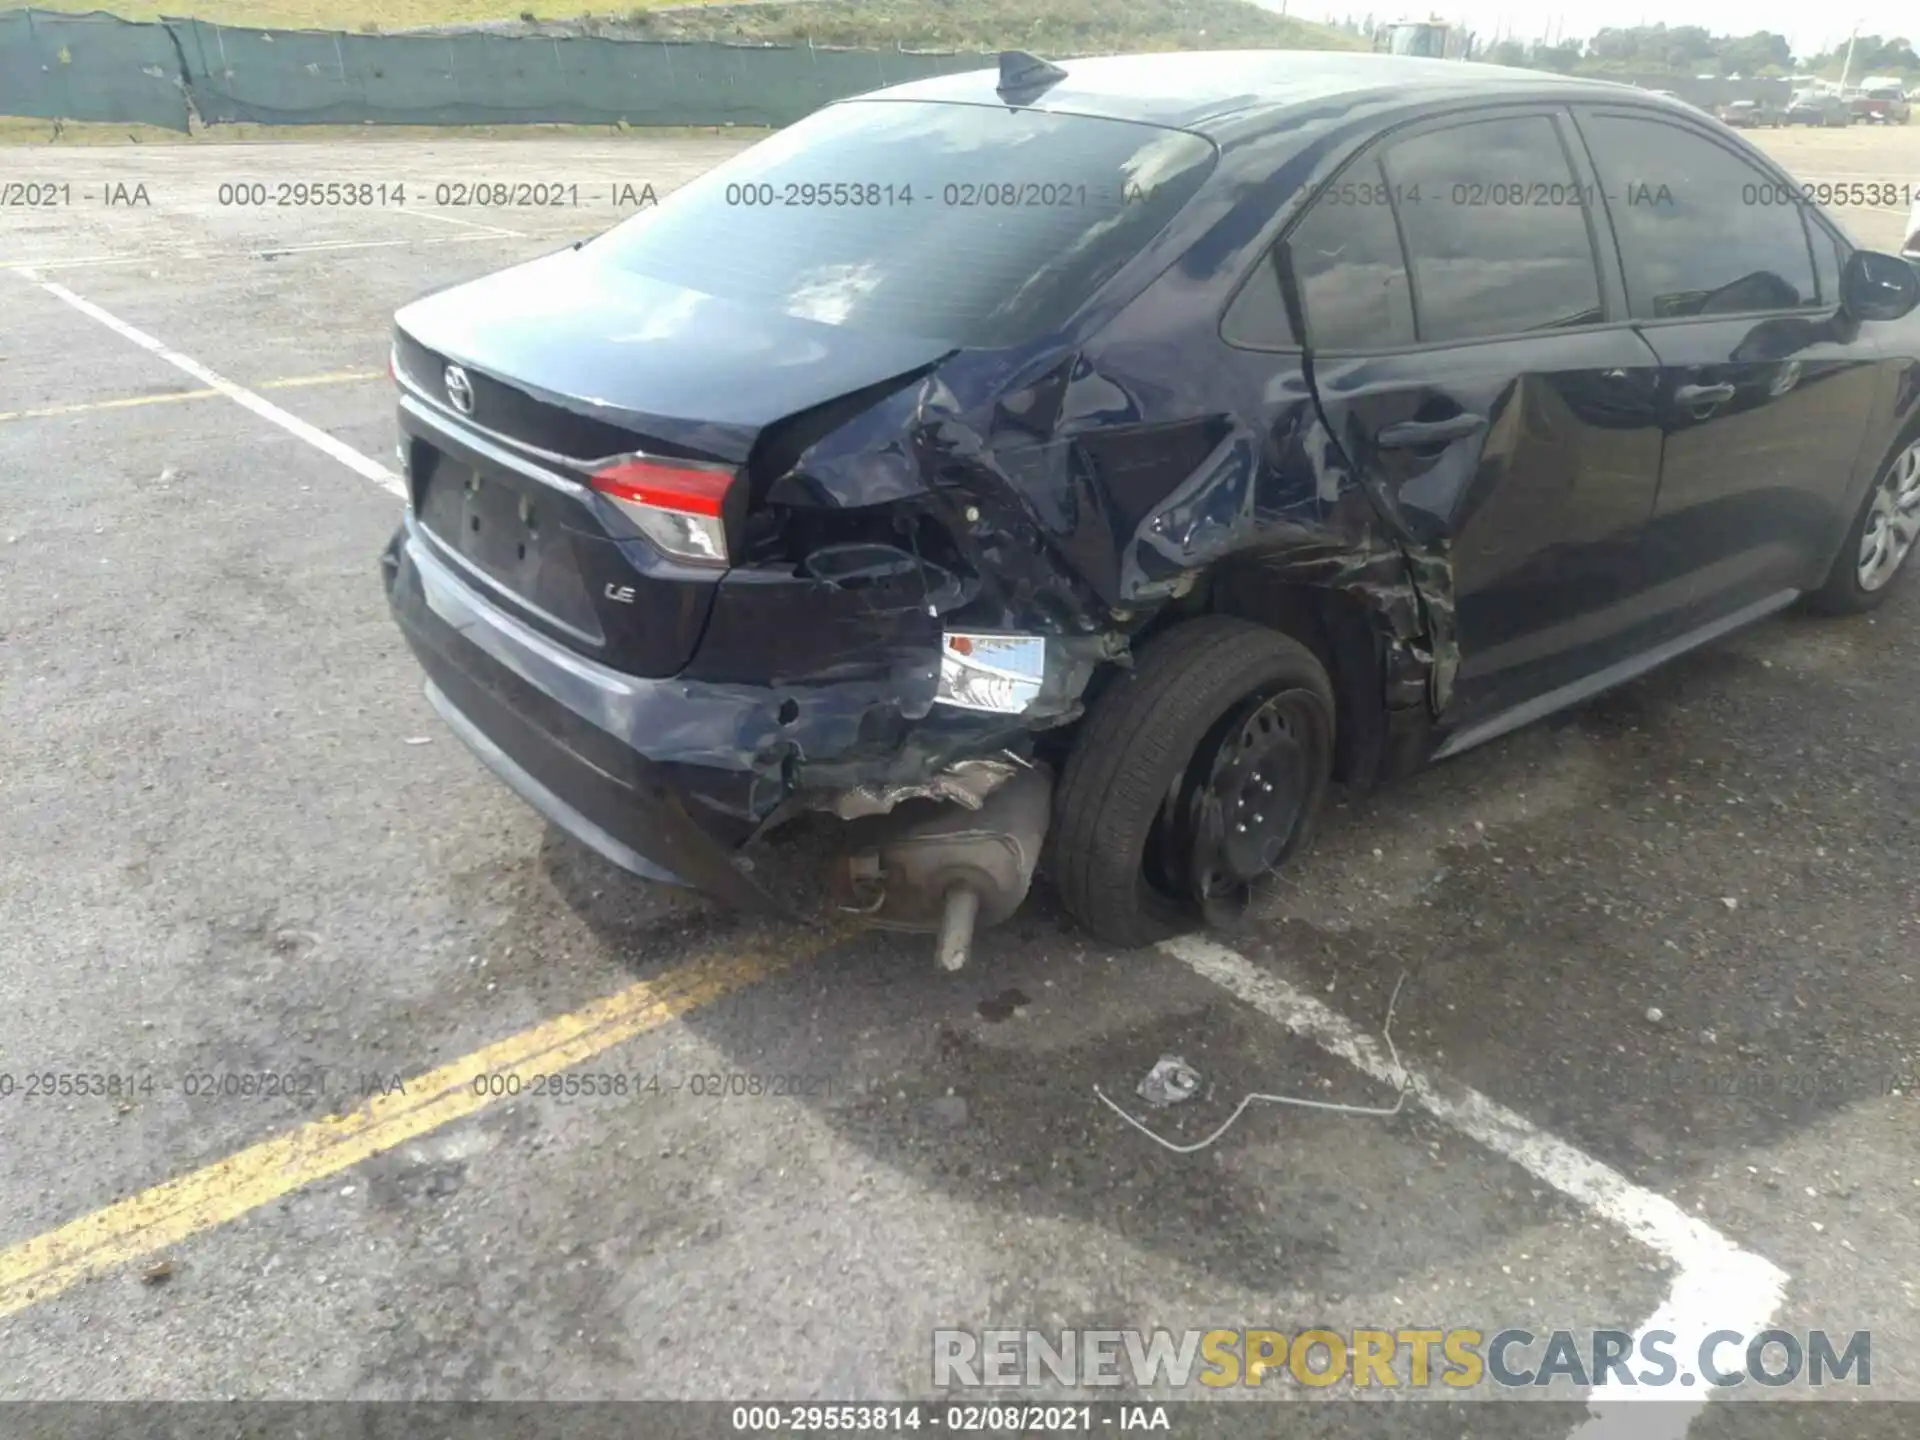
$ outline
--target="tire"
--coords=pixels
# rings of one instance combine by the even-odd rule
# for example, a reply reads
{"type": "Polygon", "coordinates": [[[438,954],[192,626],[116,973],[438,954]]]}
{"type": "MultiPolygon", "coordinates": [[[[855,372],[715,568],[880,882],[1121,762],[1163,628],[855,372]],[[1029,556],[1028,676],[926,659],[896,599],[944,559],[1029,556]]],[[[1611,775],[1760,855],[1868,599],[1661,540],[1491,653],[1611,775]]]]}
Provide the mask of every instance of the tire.
{"type": "Polygon", "coordinates": [[[1141,646],[1131,670],[1119,673],[1095,699],[1073,742],[1056,795],[1048,866],[1065,909],[1095,938],[1117,947],[1136,948],[1200,926],[1210,913],[1193,894],[1150,876],[1149,853],[1165,854],[1175,797],[1188,795],[1200,773],[1213,773],[1233,749],[1224,736],[1237,736],[1240,716],[1282,715],[1292,779],[1283,783],[1290,826],[1269,868],[1275,868],[1307,841],[1324,799],[1333,760],[1335,703],[1328,674],[1310,649],[1290,637],[1250,621],[1213,615],[1174,626],[1141,646]]]}
{"type": "Polygon", "coordinates": [[[1878,471],[1822,586],[1807,597],[1806,607],[1817,614],[1844,615],[1864,613],[1882,604],[1917,547],[1912,537],[1914,528],[1920,525],[1920,435],[1910,435],[1901,441],[1878,471]],[[1865,543],[1877,517],[1881,535],[1891,534],[1890,545],[1903,530],[1909,537],[1881,573],[1862,579],[1868,562],[1865,543]],[[1902,524],[1890,533],[1886,527],[1897,518],[1902,524]]]}

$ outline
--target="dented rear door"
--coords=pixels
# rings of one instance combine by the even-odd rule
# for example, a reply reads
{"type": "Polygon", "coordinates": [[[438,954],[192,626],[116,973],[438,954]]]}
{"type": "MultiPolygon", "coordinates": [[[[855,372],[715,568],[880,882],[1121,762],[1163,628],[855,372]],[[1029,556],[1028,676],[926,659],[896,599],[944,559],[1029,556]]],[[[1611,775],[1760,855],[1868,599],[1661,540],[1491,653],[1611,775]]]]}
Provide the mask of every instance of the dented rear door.
{"type": "Polygon", "coordinates": [[[1610,248],[1600,242],[1583,174],[1566,147],[1566,123],[1554,107],[1505,107],[1417,127],[1354,161],[1286,236],[1284,254],[1303,309],[1315,396],[1341,454],[1414,556],[1436,648],[1436,701],[1453,725],[1484,719],[1574,683],[1642,647],[1659,614],[1645,594],[1639,547],[1657,493],[1660,459],[1656,357],[1623,320],[1610,248]]]}

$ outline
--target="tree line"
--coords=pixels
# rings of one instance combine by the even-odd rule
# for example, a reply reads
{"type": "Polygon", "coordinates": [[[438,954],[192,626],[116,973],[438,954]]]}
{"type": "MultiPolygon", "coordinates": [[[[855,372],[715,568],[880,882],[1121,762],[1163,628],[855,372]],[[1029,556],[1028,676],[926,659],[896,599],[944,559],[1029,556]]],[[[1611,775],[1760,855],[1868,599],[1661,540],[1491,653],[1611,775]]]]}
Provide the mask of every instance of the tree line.
{"type": "MultiPolygon", "coordinates": [[[[1762,30],[1745,36],[1717,36],[1702,27],[1658,25],[1604,28],[1588,41],[1566,40],[1555,43],[1501,39],[1482,46],[1476,58],[1494,63],[1576,74],[1663,72],[1679,77],[1707,75],[1745,78],[1808,75],[1837,78],[1847,66],[1847,45],[1796,60],[1785,36],[1762,30]]],[[[1920,57],[1906,37],[1856,36],[1849,73],[1854,81],[1868,75],[1920,76],[1920,57]]]]}

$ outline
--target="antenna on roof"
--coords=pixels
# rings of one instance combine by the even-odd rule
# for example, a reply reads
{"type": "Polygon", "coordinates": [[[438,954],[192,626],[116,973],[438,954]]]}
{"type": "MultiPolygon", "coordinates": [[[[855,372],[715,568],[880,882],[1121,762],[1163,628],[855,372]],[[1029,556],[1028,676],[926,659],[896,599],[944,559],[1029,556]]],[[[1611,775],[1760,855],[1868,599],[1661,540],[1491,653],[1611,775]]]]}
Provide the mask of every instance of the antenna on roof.
{"type": "Polygon", "coordinates": [[[1067,77],[1066,70],[1023,50],[1002,51],[999,56],[999,80],[996,91],[1004,97],[1012,98],[1012,92],[1019,92],[1028,98],[1067,77]]]}

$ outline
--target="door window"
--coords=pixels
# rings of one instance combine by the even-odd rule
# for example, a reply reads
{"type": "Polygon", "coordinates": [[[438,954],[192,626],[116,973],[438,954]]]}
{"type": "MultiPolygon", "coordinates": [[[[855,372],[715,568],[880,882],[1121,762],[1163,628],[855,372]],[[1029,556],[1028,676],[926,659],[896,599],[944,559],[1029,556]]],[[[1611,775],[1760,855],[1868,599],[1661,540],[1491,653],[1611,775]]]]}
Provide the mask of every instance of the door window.
{"type": "MultiPolygon", "coordinates": [[[[1600,322],[1604,314],[1587,204],[1551,117],[1536,114],[1474,121],[1422,133],[1350,166],[1325,190],[1287,236],[1285,253],[1300,292],[1309,346],[1318,351],[1370,351],[1527,333],[1600,322]]],[[[1229,343],[1268,350],[1295,346],[1272,265],[1261,264],[1229,309],[1222,331],[1229,343]]]]}
{"type": "Polygon", "coordinates": [[[1384,162],[1412,269],[1417,330],[1421,343],[1459,341],[1597,323],[1605,317],[1584,196],[1550,116],[1532,115],[1483,120],[1422,133],[1389,147],[1384,162]]]}
{"type": "Polygon", "coordinates": [[[1803,214],[1779,180],[1732,151],[1690,129],[1653,117],[1593,113],[1580,120],[1621,249],[1631,306],[1641,318],[1736,315],[1817,307],[1821,304],[1803,214]]]}

